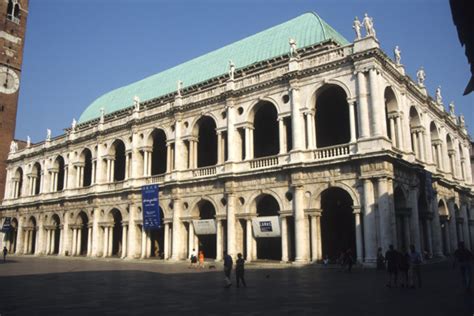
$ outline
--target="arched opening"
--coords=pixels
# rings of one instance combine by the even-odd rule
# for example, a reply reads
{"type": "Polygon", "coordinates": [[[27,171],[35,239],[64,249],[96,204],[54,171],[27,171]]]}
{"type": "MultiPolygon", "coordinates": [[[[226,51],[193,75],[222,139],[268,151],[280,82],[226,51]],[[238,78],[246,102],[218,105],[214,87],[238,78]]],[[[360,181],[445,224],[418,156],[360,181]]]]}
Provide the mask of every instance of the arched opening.
{"type": "Polygon", "coordinates": [[[442,158],[441,154],[442,150],[441,149],[442,143],[439,136],[438,129],[435,123],[431,121],[430,128],[430,135],[432,148],[433,158],[437,168],[440,169],[442,168],[442,158]]]}
{"type": "Polygon", "coordinates": [[[90,150],[86,148],[82,152],[80,158],[84,165],[84,170],[82,182],[84,188],[85,187],[90,186],[92,182],[92,154],[90,150]]]}
{"type": "Polygon", "coordinates": [[[113,238],[112,247],[112,256],[118,256],[120,257],[122,253],[122,220],[122,216],[120,211],[116,209],[111,210],[111,214],[113,218],[113,235],[112,240],[113,238]]]}
{"type": "Polygon", "coordinates": [[[151,175],[157,175],[166,173],[167,159],[167,155],[166,136],[163,130],[159,129],[155,129],[151,134],[153,145],[152,152],[151,175]]]}
{"type": "Polygon", "coordinates": [[[54,166],[56,170],[57,174],[55,191],[62,191],[64,188],[65,165],[65,164],[64,160],[62,156],[58,156],[55,161],[54,166]]]}
{"type": "Polygon", "coordinates": [[[198,129],[197,134],[198,138],[197,159],[197,164],[198,168],[208,166],[216,165],[217,161],[217,143],[216,124],[212,118],[208,116],[203,116],[205,117],[200,118],[196,124],[198,129]]]}
{"type": "Polygon", "coordinates": [[[279,137],[278,115],[276,107],[271,102],[265,101],[261,101],[255,105],[254,128],[254,157],[257,158],[275,155],[279,153],[279,137]]]}
{"type": "Polygon", "coordinates": [[[34,254],[36,250],[37,221],[36,221],[35,217],[31,216],[28,222],[28,227],[26,231],[26,237],[28,241],[26,244],[27,248],[25,252],[28,254],[34,254]]]}
{"type": "MultiPolygon", "coordinates": [[[[281,237],[262,237],[256,238],[257,248],[257,259],[278,260],[282,260],[282,254],[281,237]]],[[[272,196],[268,194],[263,194],[256,198],[256,212],[258,217],[265,216],[279,216],[280,206],[276,199],[272,196]]]]}
{"type": "Polygon", "coordinates": [[[11,227],[9,231],[7,232],[5,237],[6,245],[9,254],[10,253],[11,254],[16,252],[17,240],[18,222],[16,218],[12,218],[11,221],[11,227]]]}
{"type": "Polygon", "coordinates": [[[125,147],[124,143],[120,140],[116,140],[113,145],[114,157],[115,158],[114,165],[114,178],[113,176],[114,181],[123,181],[125,178],[126,159],[125,152],[125,147]]]}
{"type": "Polygon", "coordinates": [[[355,227],[355,218],[353,214],[353,201],[350,195],[344,190],[340,188],[334,187],[329,188],[322,192],[321,197],[321,206],[322,210],[321,223],[321,233],[323,258],[328,257],[330,261],[335,261],[340,256],[341,252],[345,252],[350,249],[355,259],[357,257],[356,250],[355,227]]]}
{"type": "Polygon", "coordinates": [[[409,220],[411,212],[411,208],[407,208],[407,201],[405,195],[403,191],[400,187],[396,187],[394,194],[394,203],[395,211],[396,225],[397,243],[399,250],[405,251],[409,249],[410,239],[410,233],[409,220]]]}
{"type": "Polygon", "coordinates": [[[164,223],[163,225],[164,214],[160,206],[159,210],[160,210],[161,225],[158,229],[154,229],[149,231],[150,241],[150,257],[154,257],[160,259],[164,259],[164,223]]]}
{"type": "Polygon", "coordinates": [[[409,121],[411,138],[412,151],[414,152],[416,158],[421,159],[421,152],[423,149],[423,145],[422,134],[421,132],[423,128],[422,127],[421,120],[419,115],[418,112],[414,106],[413,105],[410,109],[410,117],[409,121]]]}
{"type": "Polygon", "coordinates": [[[438,204],[438,209],[440,220],[441,233],[442,249],[443,253],[445,256],[449,255],[450,251],[449,247],[450,243],[449,224],[449,213],[447,208],[443,200],[440,200],[438,204]]]}
{"type": "Polygon", "coordinates": [[[8,1],[7,10],[7,16],[10,20],[13,16],[14,10],[14,8],[12,0],[10,0],[8,1]]]}
{"type": "Polygon", "coordinates": [[[34,167],[33,168],[32,177],[33,185],[34,195],[36,195],[40,194],[41,185],[41,181],[42,173],[41,166],[39,163],[35,163],[34,167]]]}
{"type": "Polygon", "coordinates": [[[80,247],[79,247],[77,255],[87,255],[88,239],[88,226],[89,222],[87,214],[85,212],[81,211],[78,215],[78,224],[80,224],[80,247]]]}
{"type": "Polygon", "coordinates": [[[15,4],[13,13],[14,17],[18,19],[20,16],[20,7],[18,3],[16,4],[15,4]]]}
{"type": "MultiPolygon", "coordinates": [[[[207,234],[205,235],[198,235],[199,251],[204,251],[205,258],[209,258],[216,259],[216,247],[217,245],[216,234],[207,234]]],[[[210,202],[206,200],[202,200],[197,205],[199,213],[199,219],[203,220],[206,219],[215,219],[216,212],[214,206],[210,202]]]]}
{"type": "Polygon", "coordinates": [[[22,196],[23,177],[23,172],[22,168],[19,167],[16,171],[15,174],[15,180],[17,183],[16,192],[14,193],[14,197],[18,197],[22,196]]]}
{"type": "Polygon", "coordinates": [[[52,223],[55,228],[54,229],[52,239],[53,237],[53,249],[51,249],[51,253],[53,254],[57,254],[59,253],[60,239],[61,230],[60,229],[60,219],[58,215],[56,214],[55,213],[52,217],[52,223]]]}
{"type": "Polygon", "coordinates": [[[400,138],[401,135],[397,135],[399,130],[398,124],[399,120],[397,120],[398,114],[398,106],[396,98],[394,93],[391,87],[387,87],[384,92],[384,96],[386,112],[386,118],[387,134],[388,138],[392,141],[392,146],[401,147],[397,142],[400,138]]]}
{"type": "Polygon", "coordinates": [[[348,143],[350,140],[350,132],[349,109],[347,102],[347,96],[345,92],[341,87],[334,85],[328,85],[321,88],[317,95],[315,109],[316,107],[315,119],[317,148],[325,147],[348,143]]]}

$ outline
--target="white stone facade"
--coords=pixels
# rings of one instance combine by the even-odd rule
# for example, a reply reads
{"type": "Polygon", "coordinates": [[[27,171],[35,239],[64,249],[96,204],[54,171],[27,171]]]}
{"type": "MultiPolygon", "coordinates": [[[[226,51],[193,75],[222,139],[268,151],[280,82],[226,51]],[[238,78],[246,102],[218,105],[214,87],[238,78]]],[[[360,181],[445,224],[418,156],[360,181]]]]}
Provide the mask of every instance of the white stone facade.
{"type": "Polygon", "coordinates": [[[451,253],[462,239],[470,249],[474,242],[474,213],[469,138],[464,127],[426,94],[425,90],[405,74],[402,66],[396,64],[383,53],[374,37],[369,36],[344,47],[329,43],[298,51],[297,56],[272,60],[236,73],[233,79],[217,79],[172,95],[146,102],[100,119],[75,126],[64,135],[10,154],[8,162],[7,186],[0,214],[0,218],[11,217],[15,230],[4,235],[4,243],[13,253],[41,255],[83,255],[94,257],[146,258],[155,255],[166,260],[187,259],[192,248],[215,246],[215,260],[221,260],[223,249],[233,256],[241,251],[249,261],[262,258],[305,263],[321,260],[323,255],[346,250],[337,247],[345,240],[356,245],[353,251],[361,263],[373,264],[379,247],[385,251],[390,243],[401,249],[411,244],[436,256],[451,253]],[[160,206],[163,212],[164,228],[158,232],[142,231],[141,186],[152,183],[160,184],[160,206]],[[281,238],[266,245],[252,235],[251,219],[269,210],[281,218],[281,238]],[[206,208],[217,221],[216,241],[195,236],[191,220],[202,217],[206,208]],[[334,240],[330,232],[339,231],[337,220],[324,218],[341,204],[350,206],[351,214],[340,221],[352,225],[334,240]],[[338,99],[344,100],[345,105],[337,124],[342,133],[334,133],[334,114],[331,109],[338,99]],[[203,148],[206,125],[215,132],[215,143],[203,148]],[[277,152],[267,154],[260,148],[276,139],[277,152]],[[427,188],[425,170],[432,174],[434,195],[427,188]],[[275,113],[275,122],[262,121],[260,113],[275,113]],[[202,162],[201,156],[211,157],[211,163],[202,162]],[[270,138],[264,129],[276,131],[270,138]],[[279,248],[276,257],[268,250],[279,248]],[[160,141],[162,150],[154,153],[160,141]]]}

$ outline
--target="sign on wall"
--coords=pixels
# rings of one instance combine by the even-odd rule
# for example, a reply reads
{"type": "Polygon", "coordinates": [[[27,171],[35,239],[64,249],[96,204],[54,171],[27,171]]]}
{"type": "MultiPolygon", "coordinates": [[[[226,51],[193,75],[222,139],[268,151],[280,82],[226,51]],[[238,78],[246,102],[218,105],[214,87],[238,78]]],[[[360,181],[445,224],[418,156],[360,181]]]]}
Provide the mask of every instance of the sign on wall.
{"type": "Polygon", "coordinates": [[[252,224],[253,228],[254,236],[258,238],[273,237],[281,237],[280,223],[279,216],[264,216],[262,217],[257,217],[252,219],[252,224]]]}
{"type": "Polygon", "coordinates": [[[214,219],[206,219],[204,220],[193,220],[193,224],[195,233],[197,235],[207,235],[216,234],[217,230],[216,227],[216,223],[214,219]]]}
{"type": "Polygon", "coordinates": [[[143,225],[144,228],[150,230],[157,229],[161,228],[161,221],[159,203],[158,195],[159,189],[159,185],[148,185],[142,187],[143,225]]]}
{"type": "Polygon", "coordinates": [[[10,231],[11,229],[11,217],[6,217],[3,223],[2,227],[1,232],[4,232],[5,233],[10,231]]]}

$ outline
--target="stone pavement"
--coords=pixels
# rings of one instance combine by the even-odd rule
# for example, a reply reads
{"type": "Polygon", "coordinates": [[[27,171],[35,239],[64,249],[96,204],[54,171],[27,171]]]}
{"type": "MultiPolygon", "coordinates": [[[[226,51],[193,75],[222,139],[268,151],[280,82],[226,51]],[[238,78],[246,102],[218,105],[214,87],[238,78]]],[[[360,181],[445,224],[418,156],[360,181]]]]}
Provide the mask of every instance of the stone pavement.
{"type": "Polygon", "coordinates": [[[205,315],[332,315],[472,315],[473,295],[465,293],[461,286],[459,271],[453,271],[449,263],[445,262],[423,266],[423,289],[385,288],[386,273],[369,269],[357,268],[350,274],[335,269],[316,266],[296,267],[249,264],[246,271],[247,288],[236,288],[235,284],[229,289],[224,288],[222,265],[218,264],[215,269],[196,270],[188,268],[187,263],[174,263],[149,260],[141,261],[125,261],[117,259],[99,260],[80,258],[68,258],[11,256],[5,265],[0,262],[0,315],[96,315],[136,315],[145,314],[178,315],[182,314],[205,315]]]}

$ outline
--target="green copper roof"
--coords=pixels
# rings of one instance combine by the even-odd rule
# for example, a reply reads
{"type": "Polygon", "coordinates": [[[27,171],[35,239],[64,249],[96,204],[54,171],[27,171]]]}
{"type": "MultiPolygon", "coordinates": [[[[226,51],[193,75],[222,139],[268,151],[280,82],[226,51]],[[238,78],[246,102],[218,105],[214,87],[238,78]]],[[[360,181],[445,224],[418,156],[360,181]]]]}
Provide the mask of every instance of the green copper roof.
{"type": "Polygon", "coordinates": [[[177,81],[181,79],[184,88],[191,86],[228,73],[229,60],[233,61],[237,69],[246,67],[252,64],[284,55],[289,54],[289,38],[296,39],[298,49],[309,46],[331,39],[342,45],[347,45],[348,41],[325,22],[315,13],[306,13],[295,18],[233,43],[174,67],[139,81],[104,94],[93,102],[80,116],[79,124],[100,117],[100,108],[104,108],[107,114],[132,106],[134,96],[138,96],[141,101],[146,101],[177,91],[177,81]]]}

